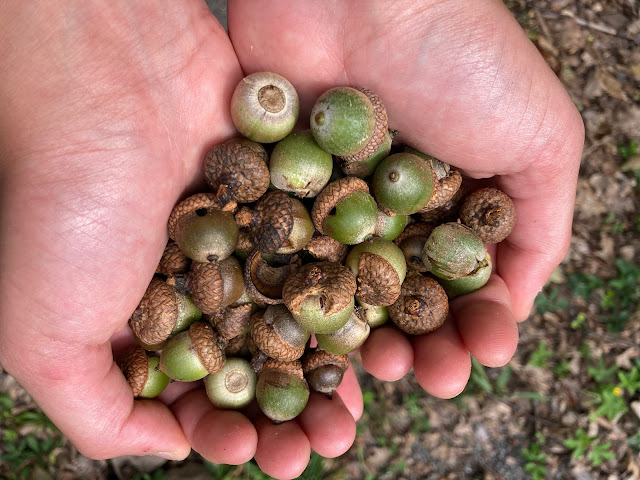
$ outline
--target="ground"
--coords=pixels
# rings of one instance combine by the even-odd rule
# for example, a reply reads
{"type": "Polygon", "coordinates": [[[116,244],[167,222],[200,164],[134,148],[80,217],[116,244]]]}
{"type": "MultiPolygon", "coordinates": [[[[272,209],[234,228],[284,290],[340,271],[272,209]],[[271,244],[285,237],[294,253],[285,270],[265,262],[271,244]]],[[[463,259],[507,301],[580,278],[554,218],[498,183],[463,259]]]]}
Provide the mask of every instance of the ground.
{"type": "MultiPolygon", "coordinates": [[[[520,326],[520,344],[514,359],[504,368],[488,369],[475,363],[467,391],[454,400],[439,400],[424,394],[411,374],[396,382],[379,382],[365,373],[354,358],[364,392],[365,410],[354,446],[340,458],[329,460],[315,455],[302,478],[405,479],[640,479],[640,188],[640,14],[637,0],[564,0],[532,1],[519,0],[505,2],[568,90],[583,117],[586,130],[585,146],[578,184],[572,243],[568,254],[538,298],[531,318],[520,326]]],[[[81,457],[8,374],[0,372],[0,478],[75,478],[199,479],[264,478],[253,462],[237,467],[211,465],[194,453],[184,462],[129,458],[98,462],[81,457]]]]}

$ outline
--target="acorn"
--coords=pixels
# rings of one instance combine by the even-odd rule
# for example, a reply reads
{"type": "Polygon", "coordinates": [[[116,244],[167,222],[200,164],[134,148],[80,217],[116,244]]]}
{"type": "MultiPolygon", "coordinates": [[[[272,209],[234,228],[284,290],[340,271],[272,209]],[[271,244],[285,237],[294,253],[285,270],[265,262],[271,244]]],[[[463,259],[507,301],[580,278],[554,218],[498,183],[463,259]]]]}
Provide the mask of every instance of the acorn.
{"type": "Polygon", "coordinates": [[[487,252],[485,246],[472,229],[461,224],[455,223],[448,223],[436,226],[423,246],[422,261],[435,276],[448,280],[467,276],[485,265],[487,252]]]}
{"type": "Polygon", "coordinates": [[[380,209],[378,211],[378,217],[374,233],[377,236],[393,241],[403,232],[409,221],[409,216],[400,214],[388,215],[384,210],[380,209]]]}
{"type": "Polygon", "coordinates": [[[298,197],[306,198],[315,197],[325,186],[329,182],[333,168],[332,155],[320,147],[315,140],[310,130],[293,132],[276,144],[270,156],[269,167],[271,182],[275,187],[283,191],[292,193],[298,197]]]}
{"type": "Polygon", "coordinates": [[[349,267],[356,278],[358,285],[355,298],[369,304],[386,306],[392,304],[397,298],[400,293],[400,288],[406,274],[407,268],[404,255],[401,249],[391,241],[380,237],[373,237],[352,248],[345,261],[345,266],[349,267]]]}
{"type": "Polygon", "coordinates": [[[234,90],[231,101],[231,114],[232,120],[239,132],[245,137],[258,143],[271,143],[279,141],[288,135],[293,129],[297,121],[299,112],[299,97],[294,87],[287,79],[273,72],[257,72],[247,76],[241,80],[234,90]]]}
{"type": "Polygon", "coordinates": [[[352,352],[361,346],[369,336],[370,328],[362,314],[359,308],[354,308],[352,314],[346,324],[336,331],[328,334],[317,334],[315,335],[319,348],[333,354],[337,355],[346,354],[352,352]]]}
{"type": "Polygon", "coordinates": [[[404,230],[394,241],[402,251],[406,262],[407,268],[412,271],[425,272],[429,270],[422,260],[422,253],[426,242],[435,227],[434,225],[429,224],[422,222],[415,222],[408,225],[404,230]]]}
{"type": "Polygon", "coordinates": [[[257,375],[247,360],[240,358],[227,358],[224,367],[216,373],[210,374],[203,378],[206,392],[209,399],[217,408],[226,409],[241,409],[249,405],[255,397],[257,381],[257,375]]]}
{"type": "Polygon", "coordinates": [[[358,307],[361,315],[371,329],[376,328],[384,324],[388,321],[389,317],[388,306],[371,305],[361,301],[358,301],[358,307]]]}
{"type": "Polygon", "coordinates": [[[254,305],[249,303],[244,304],[228,306],[213,313],[210,317],[210,323],[214,326],[216,330],[227,342],[243,333],[248,326],[254,305]]]}
{"type": "Polygon", "coordinates": [[[411,335],[421,335],[435,330],[443,324],[447,316],[449,308],[448,298],[442,286],[432,278],[426,277],[416,272],[410,272],[403,283],[400,296],[388,309],[391,320],[404,332],[411,335]]]}
{"type": "Polygon", "coordinates": [[[169,240],[164,250],[161,258],[156,269],[156,273],[169,277],[179,274],[184,274],[189,271],[190,263],[190,259],[182,252],[177,244],[173,241],[169,240]]]}
{"type": "Polygon", "coordinates": [[[302,366],[304,374],[310,388],[312,389],[331,396],[340,384],[349,365],[349,360],[346,354],[333,354],[323,350],[316,349],[312,349],[303,356],[302,361],[302,366]]]}
{"type": "Polygon", "coordinates": [[[129,319],[129,324],[136,338],[145,345],[153,346],[160,345],[171,336],[186,329],[194,322],[201,318],[202,312],[197,308],[189,295],[183,294],[178,291],[159,278],[153,278],[146,290],[136,309],[129,319]]]}
{"type": "Polygon", "coordinates": [[[437,278],[438,282],[444,289],[449,297],[450,298],[454,298],[458,296],[473,292],[484,286],[488,281],[492,272],[492,264],[490,255],[486,252],[484,261],[476,270],[466,276],[453,279],[449,279],[437,278]]]}
{"type": "Polygon", "coordinates": [[[224,343],[209,324],[202,322],[196,322],[186,331],[181,332],[170,339],[163,349],[160,358],[159,368],[172,379],[186,382],[199,380],[210,374],[220,371],[225,364],[224,343]]]}
{"type": "Polygon", "coordinates": [[[214,192],[219,192],[222,186],[227,187],[227,195],[237,203],[249,203],[257,200],[268,190],[270,177],[268,166],[268,155],[264,147],[258,143],[245,138],[235,138],[212,148],[205,157],[204,166],[205,180],[214,192]]]}
{"type": "Polygon", "coordinates": [[[356,177],[344,177],[328,184],[316,198],[312,207],[311,216],[315,227],[319,232],[327,235],[342,243],[353,245],[361,242],[374,234],[378,219],[378,208],[374,199],[369,193],[369,187],[365,181],[356,177]]]}
{"type": "Polygon", "coordinates": [[[230,212],[221,209],[216,199],[209,195],[195,195],[184,200],[174,207],[169,219],[168,225],[170,237],[174,239],[181,251],[191,259],[200,262],[210,262],[222,260],[232,254],[237,245],[239,233],[234,217],[230,212]]]}
{"type": "Polygon", "coordinates": [[[297,322],[308,331],[316,333],[332,333],[346,324],[354,308],[354,296],[357,286],[355,278],[348,268],[333,262],[319,262],[305,265],[286,278],[282,291],[282,298],[285,304],[297,322]]]}
{"type": "Polygon", "coordinates": [[[476,233],[483,243],[498,243],[504,240],[511,232],[515,224],[516,218],[515,206],[513,200],[503,192],[495,188],[483,188],[473,192],[466,197],[460,209],[460,219],[463,224],[469,227],[476,233]]]}
{"type": "Polygon", "coordinates": [[[278,360],[289,361],[299,359],[304,352],[305,346],[311,334],[301,326],[293,317],[285,305],[270,305],[263,311],[259,311],[251,315],[250,326],[250,334],[257,348],[267,356],[278,360]]]}
{"type": "MultiPolygon", "coordinates": [[[[371,91],[363,88],[341,87],[335,87],[325,92],[318,98],[311,111],[310,124],[313,135],[319,145],[329,153],[342,157],[352,156],[361,153],[363,158],[367,157],[376,151],[379,144],[383,142],[387,129],[387,113],[379,98],[371,91]]],[[[359,157],[349,159],[352,161],[359,160],[359,157]]]]}
{"type": "Polygon", "coordinates": [[[431,198],[437,178],[429,162],[412,153],[396,153],[385,158],[377,167],[373,175],[372,184],[375,199],[383,210],[390,213],[408,215],[416,213],[425,207],[431,198]]]}
{"type": "Polygon", "coordinates": [[[315,231],[309,212],[303,203],[295,198],[291,198],[291,208],[293,220],[293,225],[289,235],[282,245],[275,253],[284,255],[296,253],[306,247],[306,246],[311,239],[315,231]]]}
{"type": "Polygon", "coordinates": [[[159,357],[154,355],[148,355],[142,347],[138,347],[129,351],[128,353],[118,364],[131,388],[135,398],[152,398],[157,396],[164,391],[170,380],[168,376],[158,369],[159,361],[159,357]]]}
{"type": "Polygon", "coordinates": [[[196,306],[205,314],[212,314],[218,310],[232,304],[243,295],[245,288],[243,271],[237,259],[230,256],[218,262],[193,262],[190,269],[191,289],[191,295],[196,306]]]}
{"type": "Polygon", "coordinates": [[[256,398],[259,406],[263,413],[272,420],[277,423],[293,419],[302,412],[309,399],[309,386],[304,378],[300,361],[296,360],[289,362],[285,362],[269,358],[258,373],[258,379],[256,389],[256,398]]]}

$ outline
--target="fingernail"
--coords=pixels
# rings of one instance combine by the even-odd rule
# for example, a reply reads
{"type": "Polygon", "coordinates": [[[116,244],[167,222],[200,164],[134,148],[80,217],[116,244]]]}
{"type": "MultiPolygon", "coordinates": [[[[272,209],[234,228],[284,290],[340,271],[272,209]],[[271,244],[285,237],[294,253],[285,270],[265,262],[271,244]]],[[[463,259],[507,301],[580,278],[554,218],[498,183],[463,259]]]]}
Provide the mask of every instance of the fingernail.
{"type": "Polygon", "coordinates": [[[154,455],[161,458],[169,460],[173,460],[177,459],[177,457],[175,453],[171,452],[156,452],[154,455]]]}

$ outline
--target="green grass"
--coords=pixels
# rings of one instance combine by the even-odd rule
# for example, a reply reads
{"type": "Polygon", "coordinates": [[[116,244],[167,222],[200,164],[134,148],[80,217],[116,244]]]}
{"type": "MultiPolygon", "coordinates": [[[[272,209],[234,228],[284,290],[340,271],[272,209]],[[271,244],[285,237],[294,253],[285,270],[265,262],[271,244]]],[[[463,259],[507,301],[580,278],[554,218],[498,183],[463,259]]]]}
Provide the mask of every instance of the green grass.
{"type": "Polygon", "coordinates": [[[14,401],[8,393],[0,394],[0,428],[3,444],[0,456],[0,475],[8,480],[32,478],[38,472],[46,472],[50,465],[56,464],[55,451],[62,446],[63,436],[41,410],[29,410],[19,411],[14,401]]]}

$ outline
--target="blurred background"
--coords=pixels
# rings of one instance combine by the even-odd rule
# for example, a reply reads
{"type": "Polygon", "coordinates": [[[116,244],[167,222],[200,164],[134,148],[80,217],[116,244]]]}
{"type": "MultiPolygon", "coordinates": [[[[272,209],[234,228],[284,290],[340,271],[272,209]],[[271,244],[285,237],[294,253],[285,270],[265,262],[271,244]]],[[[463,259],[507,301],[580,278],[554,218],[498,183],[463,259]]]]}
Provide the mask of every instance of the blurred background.
{"type": "MultiPolygon", "coordinates": [[[[337,459],[325,459],[314,454],[303,479],[575,479],[640,480],[640,153],[640,6],[637,0],[518,0],[505,3],[570,93],[586,125],[585,147],[578,186],[571,250],[538,297],[531,318],[520,326],[520,345],[514,358],[506,367],[489,369],[474,362],[471,380],[464,393],[452,400],[438,400],[424,393],[411,374],[396,382],[378,382],[361,369],[357,356],[353,358],[363,391],[365,408],[352,449],[337,459]]],[[[0,369],[0,479],[136,479],[141,480],[188,479],[266,479],[253,462],[238,466],[213,465],[194,453],[183,462],[169,462],[155,458],[123,457],[107,461],[92,461],[79,454],[14,380],[0,369]]],[[[213,12],[226,27],[226,1],[207,0],[213,12]]]]}

